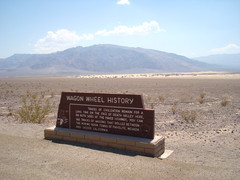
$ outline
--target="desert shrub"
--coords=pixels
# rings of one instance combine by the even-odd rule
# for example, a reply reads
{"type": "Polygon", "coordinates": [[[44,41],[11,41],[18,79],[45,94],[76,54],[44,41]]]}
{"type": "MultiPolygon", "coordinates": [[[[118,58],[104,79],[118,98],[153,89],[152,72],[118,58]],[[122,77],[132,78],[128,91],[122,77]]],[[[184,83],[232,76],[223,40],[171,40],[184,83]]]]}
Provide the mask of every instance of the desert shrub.
{"type": "Polygon", "coordinates": [[[175,105],[179,104],[179,100],[178,102],[177,100],[172,103],[175,105]]]}
{"type": "Polygon", "coordinates": [[[51,98],[55,97],[54,96],[54,92],[51,92],[51,98]]]}
{"type": "Polygon", "coordinates": [[[176,114],[177,110],[176,106],[173,106],[171,109],[172,113],[175,114],[176,114]]]}
{"type": "Polygon", "coordinates": [[[203,104],[205,101],[205,99],[202,98],[197,101],[201,104],[203,104]]]}
{"type": "Polygon", "coordinates": [[[21,96],[21,107],[12,114],[15,116],[16,120],[20,120],[22,122],[41,123],[43,123],[45,119],[46,115],[48,115],[52,110],[53,106],[48,99],[45,98],[45,93],[43,92],[39,93],[41,94],[32,93],[28,91],[27,92],[26,94],[21,96]]]}
{"type": "Polygon", "coordinates": [[[225,107],[226,106],[230,103],[229,102],[227,99],[223,99],[221,102],[221,105],[225,107]]]}
{"type": "Polygon", "coordinates": [[[147,101],[151,101],[151,97],[149,95],[147,98],[147,101]]]}
{"type": "Polygon", "coordinates": [[[194,111],[185,111],[181,113],[181,116],[185,121],[190,122],[194,122],[195,121],[197,117],[197,113],[194,111]]]}
{"type": "Polygon", "coordinates": [[[157,98],[161,101],[164,101],[166,99],[162,96],[160,96],[157,98]]]}
{"type": "Polygon", "coordinates": [[[155,106],[154,103],[151,103],[150,106],[151,109],[154,109],[155,106]]]}
{"type": "Polygon", "coordinates": [[[200,95],[200,99],[197,101],[201,104],[203,104],[205,101],[205,99],[204,99],[206,95],[206,93],[201,93],[200,95]]]}
{"type": "Polygon", "coordinates": [[[13,111],[9,106],[8,108],[8,112],[7,116],[13,116],[13,111]]]}
{"type": "Polygon", "coordinates": [[[206,93],[201,93],[200,96],[201,100],[202,99],[206,96],[206,93]]]}
{"type": "Polygon", "coordinates": [[[6,90],[5,93],[8,94],[13,93],[13,90],[6,90]]]}

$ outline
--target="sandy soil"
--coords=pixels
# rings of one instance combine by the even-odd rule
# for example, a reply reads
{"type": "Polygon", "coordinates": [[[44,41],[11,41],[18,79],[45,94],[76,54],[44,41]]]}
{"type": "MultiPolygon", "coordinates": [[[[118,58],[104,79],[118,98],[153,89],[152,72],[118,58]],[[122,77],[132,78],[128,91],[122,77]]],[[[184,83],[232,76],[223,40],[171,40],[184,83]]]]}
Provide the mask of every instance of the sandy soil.
{"type": "Polygon", "coordinates": [[[217,75],[209,74],[204,76],[198,75],[180,75],[172,75],[157,77],[99,78],[94,77],[88,78],[73,77],[11,78],[0,79],[0,175],[0,179],[126,179],[238,179],[240,175],[240,81],[239,74],[217,75]],[[155,109],[155,132],[166,136],[166,149],[174,151],[167,159],[152,158],[124,152],[117,150],[93,146],[56,143],[43,139],[43,130],[47,127],[54,125],[56,120],[57,107],[62,91],[94,92],[142,94],[145,102],[145,107],[155,109]],[[21,107],[20,96],[26,94],[26,90],[39,93],[44,91],[51,102],[55,103],[53,112],[48,117],[44,124],[31,124],[16,122],[13,116],[9,116],[9,108],[15,110],[21,107]],[[190,112],[195,116],[192,120],[186,117],[190,112]],[[226,100],[230,103],[222,107],[221,102],[226,100]],[[204,99],[202,105],[200,99],[204,99]]]}

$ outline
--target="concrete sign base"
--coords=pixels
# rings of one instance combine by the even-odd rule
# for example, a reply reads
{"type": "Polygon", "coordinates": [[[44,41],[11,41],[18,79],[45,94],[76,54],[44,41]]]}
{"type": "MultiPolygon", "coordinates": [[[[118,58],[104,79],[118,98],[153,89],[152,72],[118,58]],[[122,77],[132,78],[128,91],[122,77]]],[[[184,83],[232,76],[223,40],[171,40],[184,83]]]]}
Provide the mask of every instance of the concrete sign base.
{"type": "Polygon", "coordinates": [[[154,157],[158,157],[164,153],[165,147],[165,138],[161,136],[156,135],[155,134],[154,139],[150,139],[135,137],[112,134],[109,134],[97,132],[92,132],[88,131],[71,129],[61,128],[53,126],[48,128],[44,130],[44,135],[45,139],[52,140],[60,140],[80,143],[87,144],[96,145],[100,146],[113,148],[122,150],[127,151],[136,152],[134,153],[146,155],[154,157]]]}

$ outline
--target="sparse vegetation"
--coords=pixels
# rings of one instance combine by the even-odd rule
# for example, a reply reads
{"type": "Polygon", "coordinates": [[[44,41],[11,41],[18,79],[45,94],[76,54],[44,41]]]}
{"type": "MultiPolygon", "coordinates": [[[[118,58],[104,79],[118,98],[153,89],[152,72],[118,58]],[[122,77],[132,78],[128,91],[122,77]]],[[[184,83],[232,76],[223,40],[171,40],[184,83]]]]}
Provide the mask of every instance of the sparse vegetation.
{"type": "Polygon", "coordinates": [[[6,116],[13,116],[13,111],[9,106],[8,108],[8,115],[6,116]]]}
{"type": "Polygon", "coordinates": [[[172,113],[175,114],[176,114],[177,109],[176,106],[173,106],[171,109],[172,113]]]}
{"type": "Polygon", "coordinates": [[[54,96],[54,92],[51,92],[51,98],[55,97],[54,96]]]}
{"type": "Polygon", "coordinates": [[[151,97],[149,95],[147,98],[147,101],[151,101],[151,97]]]}
{"type": "Polygon", "coordinates": [[[187,122],[194,122],[195,121],[197,117],[197,113],[194,111],[185,111],[181,113],[181,117],[187,122]]]}
{"type": "Polygon", "coordinates": [[[197,101],[201,104],[203,104],[205,101],[205,99],[204,99],[206,95],[206,93],[201,93],[200,95],[200,99],[197,101]]]}
{"type": "Polygon", "coordinates": [[[227,99],[223,99],[221,102],[221,105],[225,107],[226,106],[230,103],[229,102],[227,99]]]}
{"type": "Polygon", "coordinates": [[[6,90],[5,93],[8,94],[13,93],[13,90],[6,90]]]}
{"type": "Polygon", "coordinates": [[[162,96],[160,96],[157,98],[161,101],[164,101],[166,99],[162,96]]]}
{"type": "Polygon", "coordinates": [[[9,108],[9,114],[13,115],[16,119],[22,122],[39,123],[43,123],[45,119],[46,115],[48,115],[52,110],[53,106],[48,99],[45,98],[45,93],[43,92],[40,93],[40,95],[35,93],[32,93],[28,91],[27,92],[26,94],[21,96],[21,105],[19,109],[14,112],[14,111],[9,108]]]}
{"type": "Polygon", "coordinates": [[[179,100],[178,102],[177,100],[172,103],[175,105],[179,104],[179,100]]]}
{"type": "Polygon", "coordinates": [[[205,101],[205,99],[202,98],[197,101],[201,104],[203,104],[205,101]]]}
{"type": "Polygon", "coordinates": [[[207,93],[201,93],[200,96],[201,99],[205,98],[206,94],[207,93]]]}

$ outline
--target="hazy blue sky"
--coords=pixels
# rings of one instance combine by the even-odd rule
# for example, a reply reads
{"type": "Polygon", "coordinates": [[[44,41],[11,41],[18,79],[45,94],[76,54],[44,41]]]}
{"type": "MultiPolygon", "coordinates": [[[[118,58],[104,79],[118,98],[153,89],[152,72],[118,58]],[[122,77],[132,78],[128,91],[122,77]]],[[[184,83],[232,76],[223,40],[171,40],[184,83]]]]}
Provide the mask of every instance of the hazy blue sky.
{"type": "Polygon", "coordinates": [[[223,53],[240,53],[240,0],[0,0],[0,58],[4,58],[12,55],[16,53],[48,53],[65,49],[77,46],[88,46],[96,44],[114,44],[127,46],[148,48],[175,53],[191,57],[223,53]]]}

